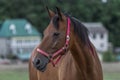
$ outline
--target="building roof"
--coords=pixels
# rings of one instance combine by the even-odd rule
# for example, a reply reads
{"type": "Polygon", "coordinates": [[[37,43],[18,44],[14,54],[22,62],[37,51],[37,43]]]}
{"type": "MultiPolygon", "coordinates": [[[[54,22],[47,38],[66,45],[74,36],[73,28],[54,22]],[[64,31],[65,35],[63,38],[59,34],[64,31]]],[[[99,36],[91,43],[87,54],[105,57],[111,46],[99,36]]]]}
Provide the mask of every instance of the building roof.
{"type": "Polygon", "coordinates": [[[83,23],[88,29],[90,33],[107,33],[108,32],[106,28],[104,27],[102,23],[98,22],[94,23],[92,22],[90,23],[83,23]]]}
{"type": "Polygon", "coordinates": [[[0,33],[0,37],[6,37],[19,36],[36,36],[40,35],[38,32],[27,20],[23,19],[8,19],[10,20],[5,20],[1,25],[0,33]]]}

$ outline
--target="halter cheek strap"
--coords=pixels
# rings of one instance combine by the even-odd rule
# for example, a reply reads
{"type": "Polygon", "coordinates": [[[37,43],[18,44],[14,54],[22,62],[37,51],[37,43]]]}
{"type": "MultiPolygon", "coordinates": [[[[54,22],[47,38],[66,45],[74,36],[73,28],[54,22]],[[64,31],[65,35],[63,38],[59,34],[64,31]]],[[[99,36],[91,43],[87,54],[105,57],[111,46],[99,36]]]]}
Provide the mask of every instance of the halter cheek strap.
{"type": "Polygon", "coordinates": [[[64,52],[65,53],[67,51],[70,39],[70,26],[71,22],[69,16],[67,19],[67,26],[66,37],[66,41],[64,46],[60,49],[51,55],[44,51],[38,48],[37,47],[37,51],[41,54],[45,56],[49,59],[53,66],[55,66],[60,60],[63,54],[61,53],[64,52]],[[57,57],[56,61],[54,63],[53,59],[56,57],[57,57]]]}

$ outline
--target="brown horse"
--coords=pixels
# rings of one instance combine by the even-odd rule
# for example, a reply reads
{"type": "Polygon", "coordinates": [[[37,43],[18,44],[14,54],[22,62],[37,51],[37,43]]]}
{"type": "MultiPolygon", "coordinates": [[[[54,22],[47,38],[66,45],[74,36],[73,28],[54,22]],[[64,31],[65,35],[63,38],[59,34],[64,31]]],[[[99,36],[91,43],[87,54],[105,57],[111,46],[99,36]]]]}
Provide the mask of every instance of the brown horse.
{"type": "Polygon", "coordinates": [[[42,41],[34,50],[31,56],[29,64],[29,72],[30,80],[103,80],[102,68],[95,49],[93,45],[90,41],[88,37],[88,32],[86,28],[80,21],[75,18],[61,12],[59,8],[55,8],[57,9],[56,11],[58,12],[54,13],[53,11],[49,10],[48,11],[49,15],[51,20],[48,26],[45,30],[44,32],[44,36],[42,41]]]}

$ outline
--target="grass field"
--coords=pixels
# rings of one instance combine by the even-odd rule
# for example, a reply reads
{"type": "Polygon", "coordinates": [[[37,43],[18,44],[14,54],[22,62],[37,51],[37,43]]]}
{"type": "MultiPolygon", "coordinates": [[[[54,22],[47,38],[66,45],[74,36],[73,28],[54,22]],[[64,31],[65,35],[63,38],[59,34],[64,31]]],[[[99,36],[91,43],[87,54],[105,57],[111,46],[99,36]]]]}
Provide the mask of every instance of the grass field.
{"type": "Polygon", "coordinates": [[[104,73],[104,80],[120,80],[120,73],[104,73]]]}
{"type": "MultiPolygon", "coordinates": [[[[29,80],[28,77],[28,71],[24,70],[9,70],[7,71],[0,71],[0,80],[29,80]]],[[[104,73],[104,80],[120,80],[120,73],[104,73]]]]}
{"type": "Polygon", "coordinates": [[[28,78],[28,74],[26,70],[9,70],[7,71],[0,71],[0,80],[30,80],[28,78]]]}
{"type": "MultiPolygon", "coordinates": [[[[28,71],[28,64],[20,64],[16,65],[0,65],[0,80],[29,80],[28,71]]],[[[108,63],[110,64],[106,63],[108,64],[103,64],[104,78],[104,80],[120,80],[120,63],[108,63]]]]}

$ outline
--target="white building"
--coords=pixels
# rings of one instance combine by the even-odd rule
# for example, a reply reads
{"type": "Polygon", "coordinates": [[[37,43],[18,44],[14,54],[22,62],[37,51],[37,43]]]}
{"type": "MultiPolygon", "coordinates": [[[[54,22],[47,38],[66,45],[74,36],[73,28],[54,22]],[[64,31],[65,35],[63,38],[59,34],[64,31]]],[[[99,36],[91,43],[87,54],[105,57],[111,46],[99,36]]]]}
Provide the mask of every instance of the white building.
{"type": "Polygon", "coordinates": [[[17,56],[21,59],[27,59],[29,58],[32,51],[35,47],[37,45],[41,42],[41,34],[39,33],[38,32],[30,22],[29,22],[25,19],[12,19],[8,20],[5,20],[2,24],[1,22],[0,29],[0,55],[4,55],[5,56],[11,54],[13,54],[17,56]]]}
{"type": "Polygon", "coordinates": [[[109,45],[108,38],[108,32],[104,26],[102,25],[104,24],[97,22],[99,23],[84,23],[84,25],[88,28],[89,32],[89,37],[91,41],[94,45],[97,51],[101,53],[102,52],[104,52],[108,50],[108,43],[109,45]]]}

